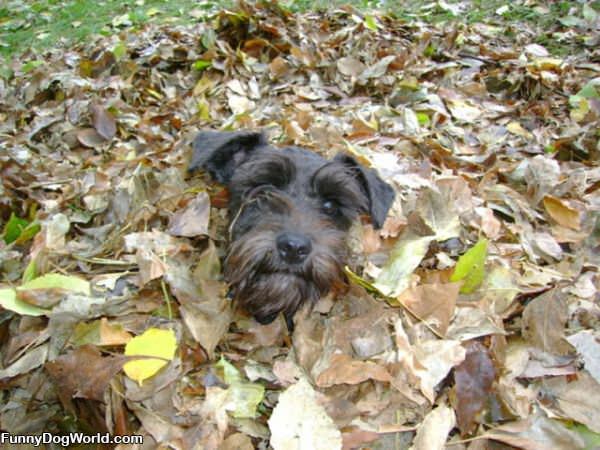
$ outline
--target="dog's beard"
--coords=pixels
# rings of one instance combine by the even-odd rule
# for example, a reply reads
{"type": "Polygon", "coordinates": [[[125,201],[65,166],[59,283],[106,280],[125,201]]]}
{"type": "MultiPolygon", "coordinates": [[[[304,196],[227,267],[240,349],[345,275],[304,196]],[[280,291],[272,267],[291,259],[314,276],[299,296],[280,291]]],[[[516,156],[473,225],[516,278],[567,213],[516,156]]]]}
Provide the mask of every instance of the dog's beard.
{"type": "Polygon", "coordinates": [[[249,231],[232,244],[225,265],[225,277],[229,281],[233,298],[260,323],[269,323],[282,311],[289,320],[304,301],[315,302],[331,290],[345,285],[342,263],[344,247],[343,234],[333,230],[324,231],[313,243],[313,250],[306,260],[299,264],[287,264],[280,259],[275,245],[276,231],[249,231]]]}

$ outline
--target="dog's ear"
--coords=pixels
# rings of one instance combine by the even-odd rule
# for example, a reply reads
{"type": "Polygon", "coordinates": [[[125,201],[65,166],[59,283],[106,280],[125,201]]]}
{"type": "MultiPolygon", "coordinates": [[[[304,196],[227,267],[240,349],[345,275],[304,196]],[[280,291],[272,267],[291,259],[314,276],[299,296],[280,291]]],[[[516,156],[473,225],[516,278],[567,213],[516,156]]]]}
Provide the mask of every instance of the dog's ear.
{"type": "Polygon", "coordinates": [[[358,180],[367,195],[369,202],[370,214],[373,224],[376,229],[380,229],[385,221],[388,212],[395,198],[395,192],[391,185],[381,179],[375,170],[365,167],[356,161],[353,157],[346,154],[339,154],[335,156],[334,161],[344,164],[358,180]]]}
{"type": "Polygon", "coordinates": [[[188,171],[192,171],[201,168],[209,172],[213,179],[221,183],[228,183],[230,180],[237,166],[244,162],[249,156],[259,148],[268,145],[266,138],[262,133],[245,131],[233,132],[201,131],[195,138],[193,144],[193,152],[188,171]]]}

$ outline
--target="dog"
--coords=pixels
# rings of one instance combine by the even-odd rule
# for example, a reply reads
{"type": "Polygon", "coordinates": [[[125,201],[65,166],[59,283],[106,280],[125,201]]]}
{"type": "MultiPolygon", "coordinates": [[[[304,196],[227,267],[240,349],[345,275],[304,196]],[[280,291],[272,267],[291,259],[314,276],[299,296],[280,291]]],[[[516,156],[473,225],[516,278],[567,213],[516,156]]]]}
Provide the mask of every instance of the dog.
{"type": "Polygon", "coordinates": [[[361,166],[351,155],[339,154],[330,160],[303,148],[291,146],[280,149],[270,146],[264,134],[251,131],[222,132],[214,131],[200,131],[195,138],[189,172],[204,169],[216,181],[225,185],[230,193],[229,206],[229,246],[224,266],[224,276],[230,287],[230,296],[261,324],[268,324],[283,312],[289,330],[293,330],[293,316],[304,302],[315,302],[330,292],[338,292],[347,284],[343,269],[347,251],[345,243],[347,231],[360,214],[369,214],[375,228],[381,228],[395,196],[393,188],[381,179],[374,170],[361,166]]]}

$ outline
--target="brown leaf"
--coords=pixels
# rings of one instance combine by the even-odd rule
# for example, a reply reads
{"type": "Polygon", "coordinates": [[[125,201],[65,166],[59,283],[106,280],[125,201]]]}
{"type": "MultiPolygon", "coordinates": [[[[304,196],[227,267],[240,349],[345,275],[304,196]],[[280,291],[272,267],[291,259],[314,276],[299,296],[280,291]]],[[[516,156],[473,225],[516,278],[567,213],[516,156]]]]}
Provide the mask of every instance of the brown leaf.
{"type": "Polygon", "coordinates": [[[355,429],[346,432],[342,432],[342,436],[343,450],[350,450],[360,448],[364,448],[366,443],[367,444],[371,443],[379,439],[379,434],[374,432],[360,429],[355,429]]]}
{"type": "Polygon", "coordinates": [[[581,228],[579,211],[576,210],[570,207],[562,200],[552,196],[546,195],[543,200],[544,206],[549,215],[560,225],[574,230],[578,230],[581,228]]]}
{"type": "Polygon", "coordinates": [[[453,317],[461,283],[443,283],[438,284],[426,284],[410,288],[406,290],[398,297],[398,301],[407,307],[410,311],[436,329],[441,335],[445,335],[452,317],[453,317]]]}
{"type": "Polygon", "coordinates": [[[465,345],[467,350],[465,359],[454,371],[456,402],[455,408],[457,419],[457,424],[463,435],[471,433],[474,429],[476,425],[479,413],[485,408],[496,374],[495,368],[487,348],[482,345],[477,341],[472,341],[465,345]]]}
{"type": "Polygon", "coordinates": [[[500,441],[515,447],[527,450],[570,450],[584,448],[584,443],[582,438],[573,431],[568,430],[562,423],[556,420],[551,420],[541,413],[537,415],[521,421],[508,423],[488,431],[482,436],[492,439],[500,441]]]}
{"type": "Polygon", "coordinates": [[[117,130],[116,121],[113,115],[104,108],[99,105],[91,105],[90,108],[92,116],[92,122],[95,129],[100,136],[107,141],[112,139],[115,135],[117,130]]]}
{"type": "Polygon", "coordinates": [[[240,433],[236,433],[231,435],[221,443],[218,450],[255,450],[251,440],[247,435],[240,433]]]}
{"type": "Polygon", "coordinates": [[[269,65],[270,72],[272,77],[276,79],[276,78],[280,78],[286,75],[289,70],[289,66],[286,60],[279,56],[274,58],[269,65]]]}
{"type": "Polygon", "coordinates": [[[565,339],[564,330],[568,315],[567,306],[563,297],[558,289],[553,289],[535,298],[535,299],[528,304],[523,313],[522,333],[524,338],[528,340],[531,345],[545,352],[556,355],[566,355],[572,352],[573,349],[565,339]]]}
{"type": "Polygon", "coordinates": [[[50,308],[59,303],[70,291],[65,289],[57,288],[42,288],[36,289],[17,290],[16,293],[18,299],[32,305],[44,308],[50,308]]]}
{"type": "Polygon", "coordinates": [[[392,377],[384,367],[369,361],[363,361],[353,360],[350,356],[342,354],[336,354],[331,357],[329,368],[320,373],[316,381],[318,386],[323,387],[329,387],[339,384],[358,384],[369,379],[386,382],[391,381],[392,377]]]}
{"type": "Polygon", "coordinates": [[[567,377],[556,377],[550,378],[543,383],[542,389],[545,398],[552,399],[551,405],[545,405],[560,415],[586,425],[592,432],[600,433],[600,410],[597,405],[600,405],[600,385],[596,380],[584,371],[578,375],[578,379],[569,382],[567,377]]]}
{"type": "Polygon", "coordinates": [[[94,148],[104,145],[106,141],[95,129],[91,128],[87,128],[82,130],[77,133],[77,138],[79,142],[83,145],[87,147],[94,148]]]}
{"type": "Polygon", "coordinates": [[[354,77],[358,77],[365,69],[365,65],[359,60],[355,58],[351,57],[342,57],[337,62],[337,67],[340,72],[344,75],[354,77]]]}
{"type": "Polygon", "coordinates": [[[72,398],[86,398],[103,402],[104,392],[113,376],[120,371],[127,358],[120,356],[109,356],[103,357],[98,349],[91,345],[84,345],[50,362],[46,363],[45,367],[51,377],[59,388],[60,395],[68,402],[72,398]]]}
{"type": "Polygon", "coordinates": [[[168,231],[175,236],[194,237],[200,235],[206,235],[208,231],[210,211],[210,201],[207,192],[200,192],[193,200],[188,203],[186,207],[176,212],[171,218],[168,231]]]}

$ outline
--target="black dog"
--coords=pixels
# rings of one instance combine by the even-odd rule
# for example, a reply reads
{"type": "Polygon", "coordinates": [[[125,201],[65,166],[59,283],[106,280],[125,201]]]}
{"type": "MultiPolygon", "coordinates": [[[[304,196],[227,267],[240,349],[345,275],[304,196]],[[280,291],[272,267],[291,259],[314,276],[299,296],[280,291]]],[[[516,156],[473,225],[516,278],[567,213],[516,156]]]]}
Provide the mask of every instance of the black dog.
{"type": "Polygon", "coordinates": [[[274,148],[268,144],[263,134],[254,132],[226,132],[202,131],[195,138],[189,171],[203,168],[217,181],[226,185],[230,192],[230,248],[225,263],[225,277],[230,284],[233,297],[262,324],[271,323],[280,312],[284,313],[288,327],[292,328],[294,314],[304,301],[315,301],[329,292],[345,285],[343,269],[345,253],[345,235],[353,220],[361,213],[369,213],[375,228],[381,228],[394,197],[394,190],[372,170],[361,166],[351,156],[339,154],[332,161],[299,147],[274,148]]]}

